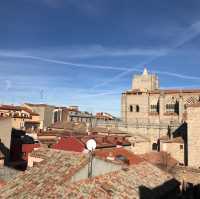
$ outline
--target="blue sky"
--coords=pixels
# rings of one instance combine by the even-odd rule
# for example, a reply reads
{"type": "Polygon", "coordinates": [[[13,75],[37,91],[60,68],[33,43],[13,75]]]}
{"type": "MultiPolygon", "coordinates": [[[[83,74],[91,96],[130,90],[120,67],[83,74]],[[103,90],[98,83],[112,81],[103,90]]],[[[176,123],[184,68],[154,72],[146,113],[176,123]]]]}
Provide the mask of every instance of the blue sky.
{"type": "Polygon", "coordinates": [[[156,0],[70,0],[9,0],[0,2],[0,103],[6,103],[19,104],[24,102],[45,103],[60,105],[79,105],[81,109],[94,112],[105,111],[120,116],[120,97],[122,91],[130,89],[132,76],[136,73],[141,72],[146,64],[149,70],[158,74],[160,78],[161,87],[166,88],[178,87],[191,88],[200,87],[200,53],[199,49],[200,41],[200,0],[168,0],[164,1],[156,0]]]}

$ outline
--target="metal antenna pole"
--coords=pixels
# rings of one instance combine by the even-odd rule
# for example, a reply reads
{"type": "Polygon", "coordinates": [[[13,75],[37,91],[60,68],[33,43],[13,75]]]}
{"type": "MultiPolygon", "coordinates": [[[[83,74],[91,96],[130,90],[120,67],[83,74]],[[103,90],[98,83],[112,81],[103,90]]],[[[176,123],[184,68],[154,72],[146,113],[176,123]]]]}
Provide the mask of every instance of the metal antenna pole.
{"type": "Polygon", "coordinates": [[[89,151],[89,157],[88,170],[88,178],[91,178],[92,176],[92,169],[93,155],[93,151],[89,151]]]}

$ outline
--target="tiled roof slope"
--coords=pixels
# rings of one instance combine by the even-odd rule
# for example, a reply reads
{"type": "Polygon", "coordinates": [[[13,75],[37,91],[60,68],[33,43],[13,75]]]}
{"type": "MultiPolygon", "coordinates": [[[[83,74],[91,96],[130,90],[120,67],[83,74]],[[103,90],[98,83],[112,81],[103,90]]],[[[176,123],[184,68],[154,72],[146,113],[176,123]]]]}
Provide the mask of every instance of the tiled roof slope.
{"type": "MultiPolygon", "coordinates": [[[[34,199],[41,198],[67,198],[71,199],[80,198],[115,198],[119,199],[126,198],[139,198],[139,187],[144,186],[150,189],[157,187],[172,179],[171,175],[146,162],[142,162],[126,169],[110,173],[89,179],[79,181],[71,184],[69,178],[81,167],[87,162],[86,156],[82,154],[63,151],[59,151],[50,149],[41,149],[35,152],[31,155],[45,159],[42,162],[17,177],[0,190],[0,197],[5,199],[10,198],[21,198],[25,199],[34,198],[34,199]]],[[[166,188],[165,186],[164,192],[171,188],[176,188],[172,185],[174,187],[166,188]]]]}
{"type": "Polygon", "coordinates": [[[171,168],[175,167],[178,163],[178,161],[174,159],[171,155],[163,151],[159,151],[161,152],[151,152],[140,155],[140,157],[144,159],[146,161],[152,164],[160,167],[163,168],[163,166],[168,169],[171,168]]]}
{"type": "MultiPolygon", "coordinates": [[[[142,162],[142,163],[132,166],[127,170],[123,170],[114,172],[104,175],[96,177],[91,179],[83,180],[65,187],[63,191],[66,195],[64,196],[69,199],[78,198],[115,198],[120,199],[127,198],[134,199],[132,198],[138,199],[140,198],[139,193],[139,186],[143,186],[147,187],[151,189],[161,185],[165,182],[171,180],[172,176],[168,174],[154,166],[146,162],[142,162]]],[[[165,190],[168,191],[170,190],[165,190]]]]}
{"type": "Polygon", "coordinates": [[[32,168],[19,175],[13,180],[12,180],[4,187],[0,191],[0,198],[53,198],[59,198],[65,194],[63,187],[68,185],[70,183],[70,179],[73,175],[75,173],[82,167],[87,164],[87,156],[79,153],[75,153],[58,150],[40,148],[32,153],[31,156],[40,158],[45,159],[36,165],[32,168]]]}
{"type": "Polygon", "coordinates": [[[178,166],[174,167],[171,171],[170,169],[170,173],[172,173],[175,178],[181,182],[187,182],[191,183],[195,185],[198,185],[200,182],[200,169],[193,168],[181,166],[178,166]]]}
{"type": "Polygon", "coordinates": [[[112,158],[113,156],[114,160],[117,160],[117,157],[121,156],[127,159],[128,160],[128,164],[130,165],[142,163],[140,162],[145,161],[137,155],[136,155],[130,151],[127,150],[123,148],[113,148],[109,149],[105,149],[97,150],[95,151],[95,155],[102,158],[103,159],[107,159],[108,157],[112,158]]]}

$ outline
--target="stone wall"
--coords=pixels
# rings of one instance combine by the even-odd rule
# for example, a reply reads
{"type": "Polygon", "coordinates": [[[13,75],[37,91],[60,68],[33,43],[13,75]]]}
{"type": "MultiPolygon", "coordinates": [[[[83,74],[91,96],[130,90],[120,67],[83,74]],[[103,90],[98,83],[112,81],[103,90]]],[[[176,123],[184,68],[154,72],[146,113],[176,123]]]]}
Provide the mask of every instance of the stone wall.
{"type": "Polygon", "coordinates": [[[150,152],[152,149],[151,143],[147,141],[139,141],[141,142],[137,142],[131,143],[133,144],[129,147],[125,149],[127,149],[134,153],[135,154],[140,154],[138,155],[143,154],[150,152]]]}
{"type": "Polygon", "coordinates": [[[200,167],[200,106],[196,107],[189,107],[187,108],[188,134],[188,166],[195,167],[200,167]]]}
{"type": "Polygon", "coordinates": [[[170,154],[171,156],[172,157],[178,161],[179,163],[184,164],[184,145],[183,143],[169,142],[161,142],[160,145],[160,150],[163,151],[164,151],[170,154]]]}
{"type": "Polygon", "coordinates": [[[186,111],[186,106],[194,102],[198,102],[200,94],[200,89],[199,92],[192,92],[184,93],[182,94],[177,91],[177,93],[173,94],[169,93],[165,93],[163,94],[160,90],[160,93],[155,93],[142,92],[130,94],[131,93],[124,93],[122,94],[121,103],[121,113],[122,121],[126,123],[144,122],[157,123],[164,123],[169,124],[172,122],[176,123],[180,123],[184,121],[184,114],[186,111]],[[174,104],[177,103],[178,109],[177,107],[177,112],[168,112],[166,109],[167,104],[174,104]],[[151,108],[152,106],[153,105],[158,105],[158,112],[153,112],[151,108]],[[140,107],[138,113],[134,108],[136,105],[140,107]],[[133,106],[133,110],[130,109],[131,106],[133,106]]]}

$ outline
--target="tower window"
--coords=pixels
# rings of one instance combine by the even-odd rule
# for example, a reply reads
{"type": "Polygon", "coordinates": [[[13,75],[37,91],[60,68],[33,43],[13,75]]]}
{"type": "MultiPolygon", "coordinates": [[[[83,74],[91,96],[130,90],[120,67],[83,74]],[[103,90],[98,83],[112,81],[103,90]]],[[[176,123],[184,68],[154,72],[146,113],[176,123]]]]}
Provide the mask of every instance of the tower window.
{"type": "Polygon", "coordinates": [[[131,113],[132,111],[133,113],[133,106],[131,104],[129,108],[131,113]]]}
{"type": "Polygon", "coordinates": [[[136,105],[136,112],[139,112],[140,110],[139,105],[136,105]]]}
{"type": "Polygon", "coordinates": [[[159,110],[158,105],[154,104],[152,105],[150,105],[150,112],[156,113],[160,111],[159,110]]]}

